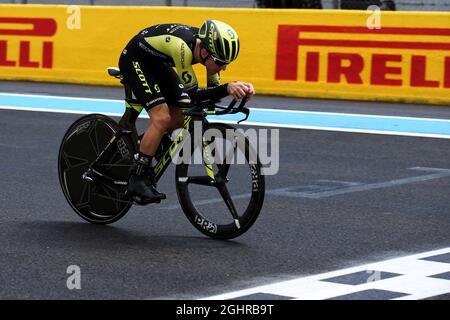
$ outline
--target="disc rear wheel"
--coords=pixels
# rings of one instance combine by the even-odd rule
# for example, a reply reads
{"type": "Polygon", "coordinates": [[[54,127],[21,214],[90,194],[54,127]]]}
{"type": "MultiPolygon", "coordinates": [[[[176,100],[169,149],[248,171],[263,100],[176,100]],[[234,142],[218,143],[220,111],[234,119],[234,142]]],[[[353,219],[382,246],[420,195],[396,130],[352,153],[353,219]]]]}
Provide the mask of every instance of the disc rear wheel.
{"type": "Polygon", "coordinates": [[[82,218],[92,223],[107,224],[116,221],[125,215],[132,204],[126,194],[129,171],[133,163],[132,156],[134,152],[134,147],[131,139],[128,135],[123,135],[115,141],[110,148],[106,150],[95,167],[95,173],[88,171],[93,163],[112,139],[112,137],[122,128],[112,119],[104,115],[94,114],[79,118],[67,131],[62,141],[59,152],[58,163],[59,180],[64,194],[72,209],[82,218]]]}

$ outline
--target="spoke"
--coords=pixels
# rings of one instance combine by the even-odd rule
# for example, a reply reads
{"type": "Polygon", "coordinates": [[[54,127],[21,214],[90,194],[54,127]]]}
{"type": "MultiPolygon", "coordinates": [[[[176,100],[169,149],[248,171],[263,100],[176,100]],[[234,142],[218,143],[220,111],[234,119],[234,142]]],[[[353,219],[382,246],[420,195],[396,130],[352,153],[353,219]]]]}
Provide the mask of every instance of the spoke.
{"type": "Polygon", "coordinates": [[[92,212],[91,207],[89,203],[85,203],[87,204],[83,204],[79,206],[77,206],[78,211],[84,211],[82,210],[87,209],[88,213],[91,213],[92,212]]]}
{"type": "Polygon", "coordinates": [[[91,188],[89,184],[85,184],[83,187],[82,194],[80,200],[78,204],[76,204],[77,209],[81,211],[82,210],[86,207],[89,212],[92,212],[91,203],[90,198],[91,188]],[[86,201],[83,202],[83,198],[86,198],[86,201]]]}
{"type": "Polygon", "coordinates": [[[91,204],[92,192],[94,188],[91,186],[93,185],[88,183],[87,185],[87,189],[88,203],[91,204]]]}
{"type": "Polygon", "coordinates": [[[63,154],[63,158],[66,163],[68,167],[68,169],[72,169],[77,167],[80,166],[88,164],[90,162],[86,159],[68,155],[69,154],[65,153],[63,154]],[[76,164],[71,164],[74,163],[77,162],[76,164]]]}
{"type": "Polygon", "coordinates": [[[84,184],[83,187],[79,201],[76,205],[78,207],[82,207],[88,205],[89,201],[89,198],[88,200],[83,202],[84,197],[85,199],[87,188],[88,190],[88,185],[86,184],[84,184]]]}
{"type": "Polygon", "coordinates": [[[132,163],[129,162],[130,160],[130,158],[128,157],[122,157],[120,158],[116,161],[115,162],[111,162],[108,164],[112,166],[114,165],[123,166],[125,165],[132,166],[132,163]],[[125,162],[128,161],[128,165],[127,163],[123,164],[121,163],[125,162]]]}
{"type": "Polygon", "coordinates": [[[127,200],[122,200],[112,197],[107,196],[100,194],[96,195],[100,198],[102,198],[110,200],[114,200],[116,205],[116,209],[120,210],[118,206],[120,202],[121,203],[127,204],[131,201],[127,200]]]}
{"type": "Polygon", "coordinates": [[[94,125],[93,131],[94,133],[95,140],[95,144],[97,152],[98,155],[100,152],[99,140],[97,132],[98,124],[99,122],[97,121],[94,125]]]}
{"type": "MultiPolygon", "coordinates": [[[[111,148],[114,146],[111,146],[107,152],[109,152],[105,155],[108,156],[108,160],[104,162],[106,162],[110,164],[120,163],[120,161],[124,158],[119,157],[119,153],[118,152],[117,147],[115,149],[111,148]]],[[[117,146],[117,142],[118,140],[116,139],[113,143],[117,146]]]]}
{"type": "Polygon", "coordinates": [[[96,132],[97,122],[96,120],[88,132],[87,136],[92,148],[93,148],[95,155],[98,156],[100,152],[100,151],[96,142],[93,141],[93,136],[96,136],[96,132]]]}
{"type": "Polygon", "coordinates": [[[120,202],[119,204],[120,198],[120,194],[113,188],[107,184],[103,184],[102,187],[102,188],[106,195],[101,194],[99,189],[98,195],[97,193],[98,197],[99,197],[112,200],[114,203],[116,210],[119,210],[120,202]]]}
{"type": "Polygon", "coordinates": [[[221,184],[217,186],[220,193],[225,203],[234,219],[235,223],[238,228],[240,228],[239,219],[236,208],[230,195],[227,188],[225,183],[221,183],[221,184]]]}
{"type": "Polygon", "coordinates": [[[117,199],[120,199],[120,196],[124,194],[126,189],[126,188],[123,187],[125,186],[121,186],[122,188],[118,190],[118,186],[116,184],[110,183],[107,183],[103,184],[103,187],[108,189],[115,193],[117,199]]]}

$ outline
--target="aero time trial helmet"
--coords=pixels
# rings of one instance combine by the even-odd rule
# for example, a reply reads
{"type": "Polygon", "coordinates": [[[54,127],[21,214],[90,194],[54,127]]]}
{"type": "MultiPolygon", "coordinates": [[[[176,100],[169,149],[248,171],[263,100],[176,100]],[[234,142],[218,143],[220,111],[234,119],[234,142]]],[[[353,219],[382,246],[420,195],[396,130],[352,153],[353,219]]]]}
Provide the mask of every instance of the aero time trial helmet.
{"type": "Polygon", "coordinates": [[[200,28],[198,36],[202,42],[203,47],[209,52],[213,59],[213,60],[222,64],[227,64],[235,60],[239,53],[240,46],[239,37],[235,30],[232,27],[225,23],[217,20],[206,20],[200,28]]]}

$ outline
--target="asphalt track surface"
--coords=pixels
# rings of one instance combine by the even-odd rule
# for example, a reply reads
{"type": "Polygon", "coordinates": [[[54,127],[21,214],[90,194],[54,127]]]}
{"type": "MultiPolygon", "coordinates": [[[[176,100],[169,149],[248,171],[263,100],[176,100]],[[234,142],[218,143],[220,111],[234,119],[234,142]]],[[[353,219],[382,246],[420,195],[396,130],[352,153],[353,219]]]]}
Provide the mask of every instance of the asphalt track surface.
{"type": "MultiPolygon", "coordinates": [[[[158,210],[158,205],[142,207],[134,206],[124,218],[109,226],[92,225],[79,218],[68,205],[60,189],[57,170],[57,154],[62,137],[69,126],[80,115],[39,112],[0,110],[0,299],[196,299],[268,283],[306,276],[450,246],[450,176],[421,181],[412,179],[410,183],[383,186],[382,182],[405,179],[428,174],[410,169],[416,167],[450,169],[450,139],[444,139],[291,129],[280,129],[280,169],[278,175],[266,177],[266,188],[270,190],[288,188],[298,191],[316,187],[325,181],[360,183],[382,187],[314,198],[285,196],[268,192],[260,218],[247,233],[231,241],[212,240],[199,233],[184,216],[181,210],[158,210]],[[72,265],[80,266],[82,290],[69,290],[66,285],[68,277],[67,268],[72,265]]],[[[450,119],[450,107],[266,97],[253,98],[252,106],[257,107],[450,119]]],[[[25,93],[117,99],[123,97],[121,88],[14,82],[0,82],[0,92],[25,93]]],[[[169,196],[164,205],[177,205],[172,166],[158,188],[169,196]]],[[[145,126],[147,120],[139,120],[139,126],[145,126]]],[[[435,299],[449,299],[447,294],[435,299]]]]}

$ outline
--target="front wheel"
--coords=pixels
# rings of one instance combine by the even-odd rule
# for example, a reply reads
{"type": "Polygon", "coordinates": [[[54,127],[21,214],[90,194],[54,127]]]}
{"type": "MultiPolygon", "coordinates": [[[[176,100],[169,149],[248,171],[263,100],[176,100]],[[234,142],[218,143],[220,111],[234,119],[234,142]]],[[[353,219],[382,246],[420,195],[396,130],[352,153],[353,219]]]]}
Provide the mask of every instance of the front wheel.
{"type": "Polygon", "coordinates": [[[181,206],[185,214],[194,227],[207,236],[218,239],[230,239],[242,235],[254,224],[261,210],[264,201],[265,187],[264,177],[261,173],[261,165],[255,149],[246,136],[240,131],[229,125],[217,123],[208,123],[204,129],[211,134],[204,133],[202,151],[194,150],[190,163],[177,165],[175,174],[177,195],[181,206]]]}

